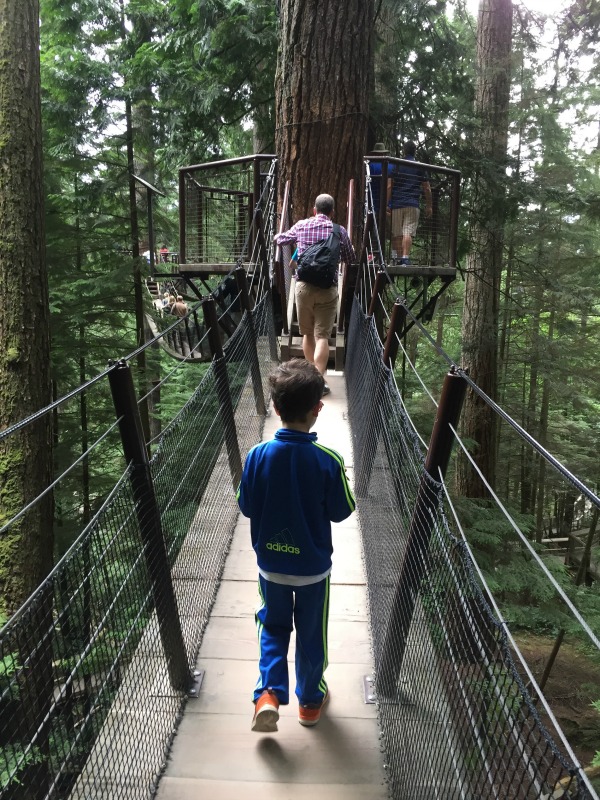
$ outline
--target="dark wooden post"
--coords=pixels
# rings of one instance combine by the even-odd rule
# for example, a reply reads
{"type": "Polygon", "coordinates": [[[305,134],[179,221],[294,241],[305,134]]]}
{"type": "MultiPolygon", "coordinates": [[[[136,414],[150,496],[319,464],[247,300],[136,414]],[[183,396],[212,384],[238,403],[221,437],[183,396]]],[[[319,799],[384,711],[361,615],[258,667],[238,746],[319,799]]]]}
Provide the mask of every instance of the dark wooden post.
{"type": "Polygon", "coordinates": [[[240,293],[240,297],[242,308],[247,312],[248,318],[247,323],[249,328],[252,341],[252,345],[250,354],[251,364],[251,372],[256,408],[257,414],[264,416],[266,413],[266,408],[263,390],[262,380],[258,355],[256,331],[252,314],[246,273],[243,267],[238,267],[234,273],[238,289],[240,293]]]}
{"type": "Polygon", "coordinates": [[[227,450],[230,470],[234,489],[237,489],[241,479],[242,466],[230,388],[227,371],[227,366],[222,347],[217,318],[215,302],[211,296],[202,301],[205,325],[208,332],[209,344],[213,359],[213,366],[215,374],[215,380],[220,409],[221,419],[223,425],[225,442],[227,450]]]}
{"type": "Polygon", "coordinates": [[[382,293],[387,283],[387,274],[382,270],[378,270],[376,275],[375,282],[368,311],[368,315],[374,317],[376,328],[380,339],[383,339],[383,308],[381,298],[382,293]]]}
{"type": "Polygon", "coordinates": [[[398,297],[393,306],[391,319],[385,342],[383,357],[383,361],[385,365],[392,369],[394,367],[399,345],[399,337],[404,327],[407,314],[407,309],[405,304],[398,297]]]}
{"type": "Polygon", "coordinates": [[[265,290],[269,287],[269,281],[270,279],[266,243],[263,224],[263,212],[261,208],[255,210],[255,227],[261,262],[261,270],[263,283],[265,290]]]}
{"type": "Polygon", "coordinates": [[[109,380],[126,461],[132,466],[131,484],[147,567],[150,577],[159,630],[171,684],[176,690],[187,691],[192,687],[194,680],[190,672],[171,576],[158,506],[130,369],[126,361],[119,361],[109,373],[109,380]]]}
{"type": "Polygon", "coordinates": [[[404,558],[398,579],[382,650],[381,660],[377,670],[376,686],[379,693],[386,696],[393,696],[396,691],[397,678],[401,668],[407,639],[421,582],[425,569],[430,539],[439,502],[438,496],[431,479],[439,484],[439,472],[445,476],[454,440],[452,428],[456,429],[467,386],[466,380],[453,369],[446,375],[424,466],[424,472],[417,495],[404,558]]]}

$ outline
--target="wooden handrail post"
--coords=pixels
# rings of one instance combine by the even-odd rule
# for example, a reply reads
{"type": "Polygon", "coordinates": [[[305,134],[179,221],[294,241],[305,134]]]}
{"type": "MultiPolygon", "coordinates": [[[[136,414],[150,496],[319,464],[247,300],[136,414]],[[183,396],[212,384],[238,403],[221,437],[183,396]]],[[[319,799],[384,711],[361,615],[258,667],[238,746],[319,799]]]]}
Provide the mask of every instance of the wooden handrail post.
{"type": "Polygon", "coordinates": [[[394,367],[399,345],[399,337],[404,327],[407,314],[407,309],[405,304],[397,297],[393,307],[391,319],[385,342],[383,357],[384,364],[391,369],[394,367]]]}
{"type": "Polygon", "coordinates": [[[259,249],[261,261],[261,269],[263,278],[264,286],[269,287],[270,276],[269,275],[269,268],[267,256],[266,239],[265,240],[263,221],[263,213],[261,208],[256,208],[254,219],[255,221],[255,228],[259,249]]]}
{"type": "Polygon", "coordinates": [[[383,645],[381,659],[377,672],[376,690],[387,697],[395,695],[397,680],[402,664],[407,639],[422,578],[425,571],[430,539],[439,502],[438,496],[432,485],[432,480],[439,484],[439,471],[444,477],[448,465],[454,440],[452,428],[456,429],[467,386],[466,380],[453,369],[446,375],[424,466],[424,472],[417,495],[402,566],[399,573],[383,645]]]}
{"type": "Polygon", "coordinates": [[[118,361],[108,376],[126,460],[132,466],[131,485],[147,568],[149,573],[160,635],[171,684],[177,690],[189,691],[194,681],[190,671],[169,565],[166,545],[163,533],[160,514],[153,483],[130,367],[125,361],[118,361]]]}
{"type": "Polygon", "coordinates": [[[253,319],[247,281],[246,273],[243,267],[238,267],[234,273],[240,296],[242,308],[247,312],[247,322],[250,332],[252,343],[250,355],[251,363],[251,372],[256,408],[257,413],[263,417],[266,413],[266,409],[258,353],[256,331],[253,319]]]}
{"type": "Polygon", "coordinates": [[[376,276],[368,311],[368,316],[373,316],[380,340],[383,338],[383,309],[381,301],[381,297],[384,288],[387,283],[387,273],[383,270],[378,270],[376,276]]]}
{"type": "Polygon", "coordinates": [[[236,490],[241,479],[242,466],[232,400],[227,371],[227,366],[222,347],[218,324],[215,301],[212,297],[207,297],[202,302],[205,325],[208,332],[209,345],[213,358],[213,364],[217,394],[219,402],[220,412],[233,486],[236,490]]]}

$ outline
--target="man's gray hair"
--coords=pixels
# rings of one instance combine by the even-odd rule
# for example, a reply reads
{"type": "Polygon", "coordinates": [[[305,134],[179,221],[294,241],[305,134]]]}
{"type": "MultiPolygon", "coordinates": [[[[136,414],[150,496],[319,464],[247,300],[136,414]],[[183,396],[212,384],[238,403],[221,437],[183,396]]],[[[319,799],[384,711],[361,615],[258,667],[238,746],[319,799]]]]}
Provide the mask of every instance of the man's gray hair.
{"type": "Polygon", "coordinates": [[[329,216],[333,212],[334,206],[334,201],[333,197],[327,194],[320,194],[315,201],[315,208],[317,213],[321,213],[329,216]]]}

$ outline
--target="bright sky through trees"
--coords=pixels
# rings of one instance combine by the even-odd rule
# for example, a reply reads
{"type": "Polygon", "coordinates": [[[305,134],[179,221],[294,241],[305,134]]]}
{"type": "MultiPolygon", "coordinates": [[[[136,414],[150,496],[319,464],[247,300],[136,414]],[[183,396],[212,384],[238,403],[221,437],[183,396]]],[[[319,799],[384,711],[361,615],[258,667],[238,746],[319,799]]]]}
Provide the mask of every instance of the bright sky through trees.
{"type": "MultiPolygon", "coordinates": [[[[553,16],[559,13],[565,4],[563,0],[514,0],[513,5],[521,5],[531,11],[535,12],[542,13],[548,16],[553,16]]],[[[472,14],[476,17],[478,12],[479,0],[467,0],[467,7],[472,14]]]]}

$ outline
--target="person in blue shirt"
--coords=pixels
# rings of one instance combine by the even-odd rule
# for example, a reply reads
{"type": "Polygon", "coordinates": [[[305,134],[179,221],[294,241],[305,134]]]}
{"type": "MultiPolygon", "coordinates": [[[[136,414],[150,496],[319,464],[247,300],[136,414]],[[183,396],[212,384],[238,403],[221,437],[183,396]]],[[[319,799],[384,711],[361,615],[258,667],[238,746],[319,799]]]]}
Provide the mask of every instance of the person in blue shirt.
{"type": "MultiPolygon", "coordinates": [[[[374,214],[378,223],[379,221],[379,214],[381,190],[382,161],[377,160],[377,156],[381,157],[385,157],[389,156],[389,150],[385,148],[384,143],[376,143],[371,152],[366,155],[369,160],[369,169],[371,180],[371,189],[374,214]]],[[[394,165],[388,163],[388,175],[392,174],[394,165]]]]}
{"type": "MultiPolygon", "coordinates": [[[[420,166],[403,164],[397,165],[393,176],[388,182],[388,188],[389,206],[392,212],[391,228],[392,246],[392,252],[401,253],[400,264],[406,266],[410,264],[410,252],[419,221],[421,192],[425,199],[425,214],[428,219],[432,214],[432,195],[427,171],[420,166]]],[[[415,161],[416,145],[414,141],[406,141],[403,147],[403,158],[410,161],[415,161]]]]}
{"type": "Polygon", "coordinates": [[[321,710],[328,698],[328,689],[324,676],[327,663],[327,636],[332,545],[331,522],[341,522],[355,510],[355,500],[347,479],[343,459],[339,454],[317,442],[316,434],[310,432],[322,407],[324,378],[313,364],[300,358],[279,365],[269,378],[274,409],[281,419],[281,426],[272,440],[256,445],[247,455],[237,498],[242,513],[250,518],[252,544],[257,556],[261,604],[256,613],[259,647],[259,676],[253,695],[255,707],[251,730],[264,733],[277,731],[280,705],[289,704],[288,648],[292,629],[296,629],[295,690],[299,703],[299,723],[305,726],[313,726],[319,721],[321,710]]]}

